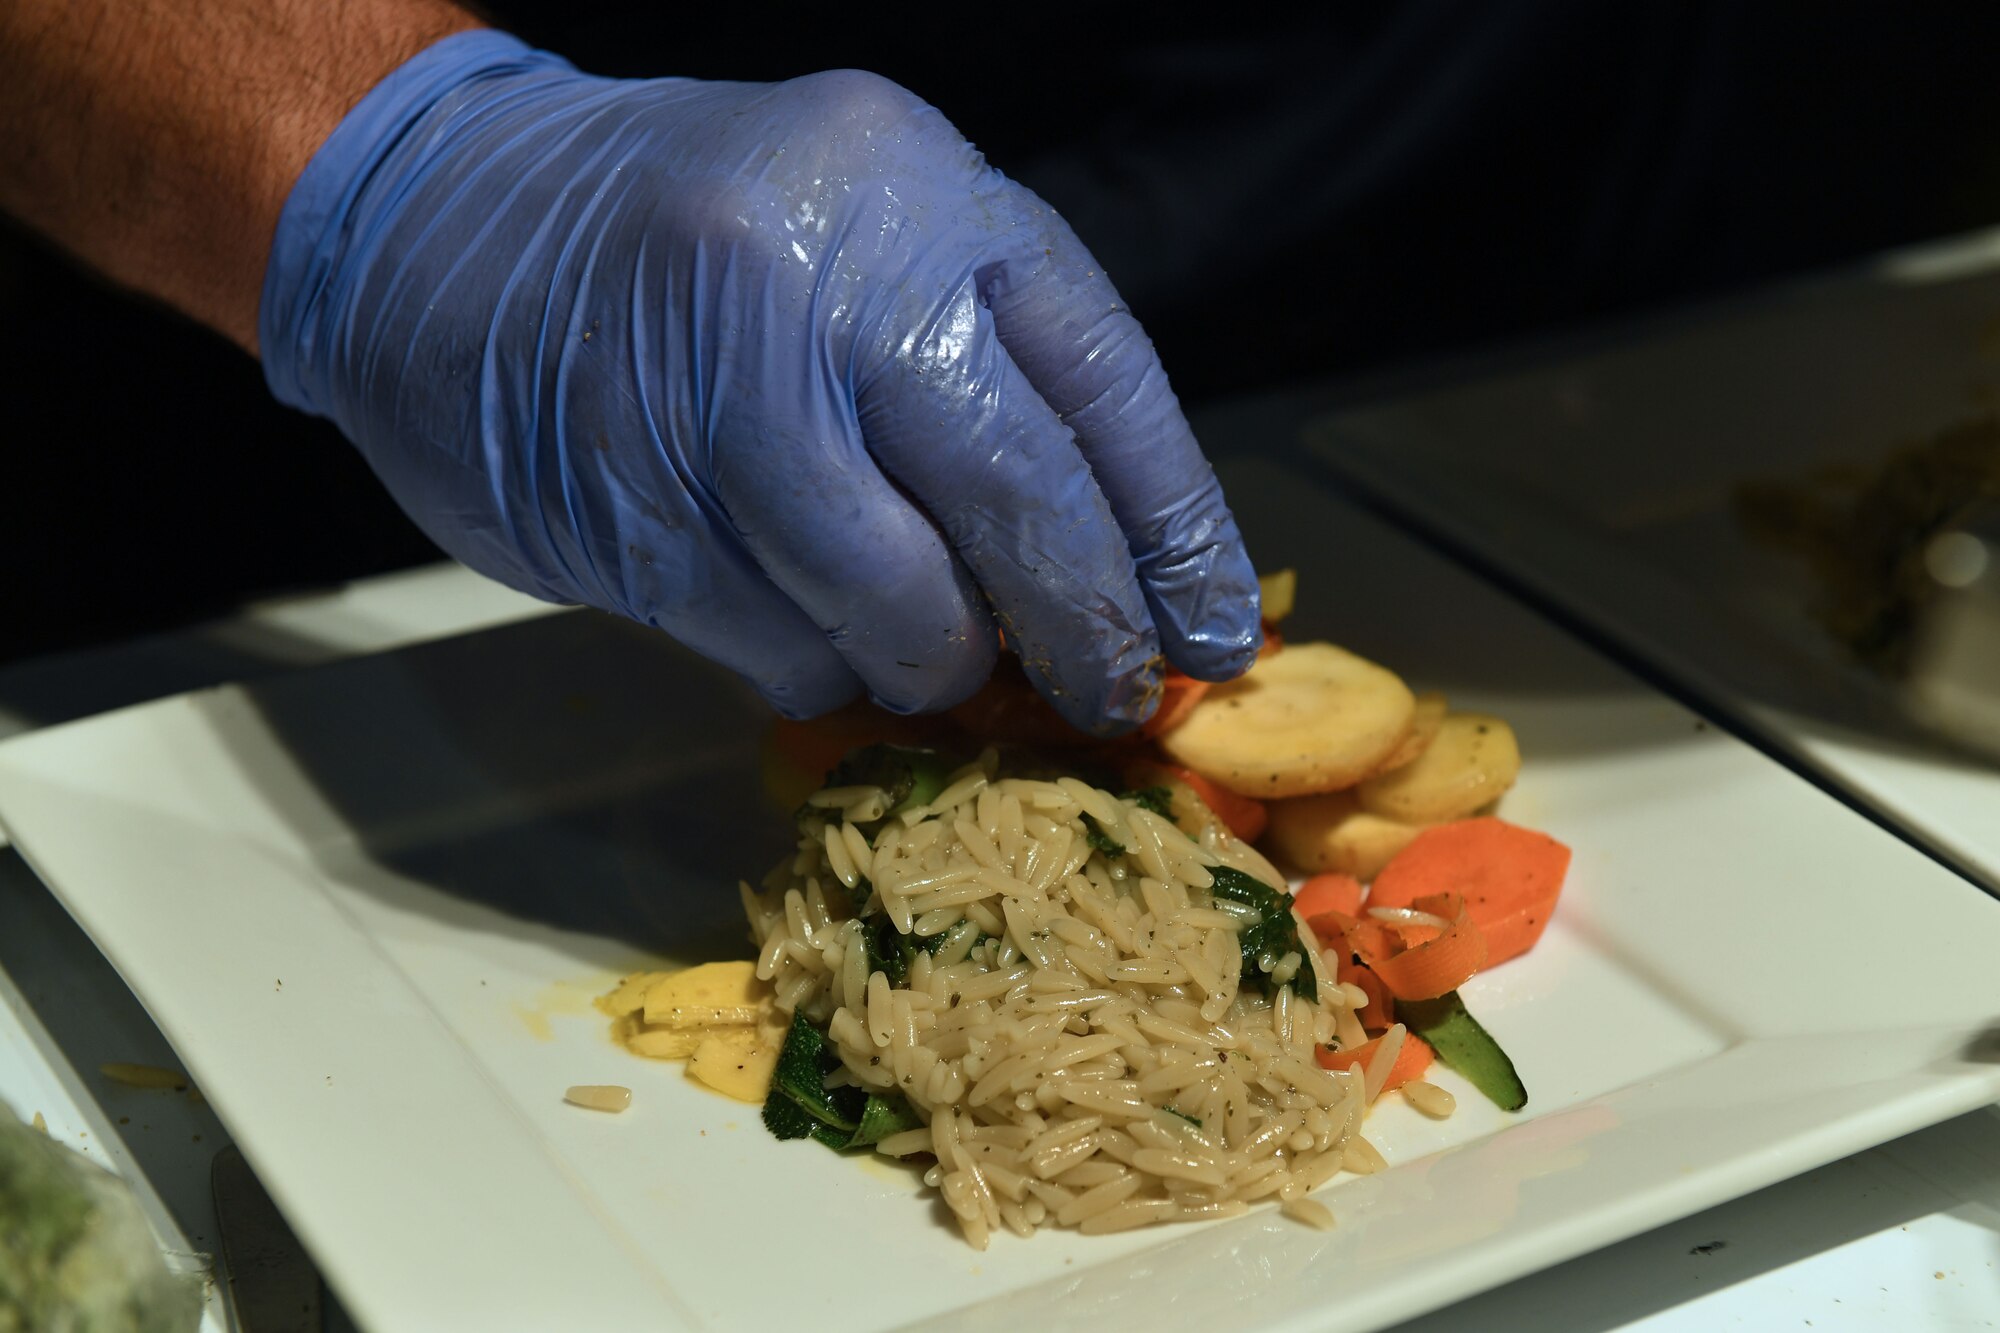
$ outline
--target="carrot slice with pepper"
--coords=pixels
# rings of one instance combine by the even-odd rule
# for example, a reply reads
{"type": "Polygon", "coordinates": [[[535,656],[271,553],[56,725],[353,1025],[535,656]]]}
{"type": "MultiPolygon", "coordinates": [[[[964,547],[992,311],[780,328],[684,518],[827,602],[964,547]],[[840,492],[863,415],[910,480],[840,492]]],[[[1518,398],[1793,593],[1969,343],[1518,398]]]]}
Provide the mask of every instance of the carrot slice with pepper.
{"type": "Polygon", "coordinates": [[[1408,907],[1424,896],[1448,893],[1460,896],[1486,942],[1488,967],[1526,952],[1539,939],[1555,907],[1571,858],[1570,849],[1552,837],[1484,816],[1433,827],[1420,834],[1382,870],[1370,886],[1369,907],[1408,907]]]}
{"type": "Polygon", "coordinates": [[[1164,674],[1161,683],[1161,696],[1156,712],[1141,726],[1141,733],[1149,738],[1164,734],[1180,724],[1212,686],[1207,682],[1198,680],[1170,667],[1164,674]]]}
{"type": "MultiPolygon", "coordinates": [[[[1383,1091],[1393,1090],[1424,1075],[1435,1060],[1435,1052],[1429,1044],[1413,1033],[1406,1033],[1402,1046],[1383,1086],[1383,1091]]],[[[1337,1051],[1322,1047],[1316,1049],[1315,1058],[1321,1067],[1331,1070],[1343,1070],[1359,1066],[1364,1068],[1379,1047],[1383,1038],[1379,1036],[1349,1050],[1337,1051]]]]}
{"type": "Polygon", "coordinates": [[[1326,909],[1306,919],[1324,952],[1334,958],[1336,982],[1355,984],[1369,999],[1355,1015],[1364,1030],[1378,1032],[1395,1023],[1394,996],[1362,958],[1388,956],[1400,952],[1412,942],[1390,924],[1370,918],[1356,918],[1336,909],[1326,909]]]}
{"type": "Polygon", "coordinates": [[[1359,881],[1352,876],[1338,873],[1325,873],[1309,877],[1299,887],[1294,896],[1294,909],[1308,920],[1324,912],[1333,910],[1351,918],[1359,914],[1363,888],[1359,881]]]}
{"type": "Polygon", "coordinates": [[[1422,940],[1405,938],[1403,933],[1386,922],[1368,917],[1350,917],[1337,911],[1323,911],[1309,922],[1323,943],[1332,940],[1344,940],[1347,951],[1363,960],[1395,954],[1422,940]]]}
{"type": "Polygon", "coordinates": [[[1393,998],[1381,981],[1369,967],[1349,957],[1343,957],[1335,972],[1337,982],[1354,984],[1368,996],[1368,1003],[1356,1013],[1357,1020],[1366,1031],[1378,1032],[1387,1028],[1396,1021],[1393,998]]]}
{"type": "MultiPolygon", "coordinates": [[[[1487,946],[1483,935],[1471,919],[1463,900],[1454,895],[1436,895],[1414,899],[1409,908],[1442,918],[1449,923],[1440,933],[1394,953],[1371,943],[1357,949],[1362,961],[1373,970],[1392,996],[1399,1000],[1431,999],[1452,991],[1487,964],[1487,946]]],[[[1417,932],[1418,936],[1431,934],[1435,926],[1417,932]]]]}

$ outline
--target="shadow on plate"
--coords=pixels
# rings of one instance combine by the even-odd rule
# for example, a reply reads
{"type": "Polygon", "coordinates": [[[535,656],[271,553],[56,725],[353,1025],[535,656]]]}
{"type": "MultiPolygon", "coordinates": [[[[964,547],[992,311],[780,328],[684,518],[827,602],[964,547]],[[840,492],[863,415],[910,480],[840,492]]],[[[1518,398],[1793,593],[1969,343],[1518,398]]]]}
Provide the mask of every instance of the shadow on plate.
{"type": "MultiPolygon", "coordinates": [[[[657,633],[595,612],[571,612],[266,680],[247,687],[262,726],[221,726],[226,744],[254,748],[275,744],[310,789],[262,779],[273,757],[245,752],[241,761],[331,874],[436,918],[461,914],[470,928],[505,929],[508,919],[604,937],[652,953],[717,956],[741,952],[743,931],[734,883],[759,878],[789,847],[786,818],[762,793],[759,746],[772,714],[743,682],[657,633]],[[356,873],[354,852],[394,875],[356,873]]],[[[1240,460],[1223,471],[1253,551],[1264,567],[1300,570],[1300,612],[1285,628],[1293,638],[1330,637],[1405,674],[1414,688],[1442,688],[1465,705],[1492,709],[1516,724],[1529,765],[1580,757],[1618,759],[1690,743],[1700,724],[1524,608],[1293,470],[1267,461],[1240,460]]]]}
{"type": "MultiPolygon", "coordinates": [[[[262,682],[247,690],[264,729],[313,789],[287,797],[282,783],[267,794],[330,873],[410,910],[488,930],[551,926],[670,956],[725,956],[744,948],[736,881],[759,878],[788,846],[783,818],[760,791],[758,742],[772,715],[743,683],[660,634],[600,614],[574,611],[262,682]],[[349,874],[355,852],[392,875],[349,874]],[[330,808],[339,831],[331,835],[313,796],[330,808]]],[[[233,747],[263,743],[263,736],[226,727],[221,732],[233,747]]],[[[258,772],[259,757],[244,755],[246,771],[258,772]]]]}
{"type": "Polygon", "coordinates": [[[1970,1040],[1960,1054],[1960,1059],[1967,1063],[1987,1065],[2000,1064],[2000,1023],[1995,1023],[1970,1040]]]}

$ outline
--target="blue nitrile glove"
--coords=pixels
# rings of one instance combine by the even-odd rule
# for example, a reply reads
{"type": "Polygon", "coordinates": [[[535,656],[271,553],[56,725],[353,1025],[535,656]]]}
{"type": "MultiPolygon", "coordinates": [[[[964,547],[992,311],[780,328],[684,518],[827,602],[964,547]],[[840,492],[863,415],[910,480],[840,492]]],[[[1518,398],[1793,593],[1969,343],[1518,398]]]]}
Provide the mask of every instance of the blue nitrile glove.
{"type": "Polygon", "coordinates": [[[275,234],[259,319],[266,378],[281,401],[337,421],[424,530],[470,567],[536,596],[606,608],[660,628],[748,677],[782,713],[811,716],[867,691],[897,712],[947,707],[978,689],[996,659],[996,621],[1056,706],[1088,730],[1117,731],[1150,715],[1164,655],[1193,676],[1226,679],[1249,665],[1260,643],[1255,581],[1234,523],[1143,332],[1074,234],[1042,201],[990,168],[937,111],[879,77],[840,71],[772,85],[592,78],[501,33],[470,32],[442,40],[388,77],[337,128],[296,184],[275,234]]]}

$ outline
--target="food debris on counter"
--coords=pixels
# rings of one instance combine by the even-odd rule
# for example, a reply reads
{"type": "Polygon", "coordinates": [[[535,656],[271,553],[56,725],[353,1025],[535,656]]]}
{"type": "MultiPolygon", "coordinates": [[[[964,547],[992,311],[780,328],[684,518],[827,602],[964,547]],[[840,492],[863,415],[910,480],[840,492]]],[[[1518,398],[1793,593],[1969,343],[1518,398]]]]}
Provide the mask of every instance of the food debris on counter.
{"type": "Polygon", "coordinates": [[[119,1062],[110,1062],[99,1065],[100,1074],[112,1082],[135,1088],[187,1092],[191,1087],[191,1079],[183,1072],[158,1066],[119,1062]]]}

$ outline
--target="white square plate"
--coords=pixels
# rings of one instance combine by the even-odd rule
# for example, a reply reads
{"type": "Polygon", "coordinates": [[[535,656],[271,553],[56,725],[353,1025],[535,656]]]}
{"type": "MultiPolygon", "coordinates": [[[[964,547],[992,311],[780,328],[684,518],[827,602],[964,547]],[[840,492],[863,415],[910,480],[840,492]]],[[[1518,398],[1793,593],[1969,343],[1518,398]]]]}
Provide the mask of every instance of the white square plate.
{"type": "Polygon", "coordinates": [[[0,821],[142,998],[355,1315],[374,1330],[942,1326],[957,1329],[1184,1327],[1215,1319],[1241,1329],[1364,1329],[1422,1311],[1999,1097],[2000,1067],[1987,1034],[2000,1016],[2000,909],[1974,888],[1301,476],[1262,463],[1224,471],[1260,561],[1300,568],[1304,599],[1293,637],[1329,636],[1517,726],[1528,766],[1504,813],[1564,838],[1577,852],[1561,914],[1537,951],[1467,985],[1468,1001],[1514,1056],[1532,1095],[1527,1113],[1504,1117],[1459,1083],[1461,1113],[1439,1124],[1389,1104],[1370,1123],[1393,1169],[1327,1188],[1340,1227],[1316,1233],[1264,1211],[1230,1223],[1099,1239],[1056,1234],[969,1251],[904,1169],[768,1139],[755,1113],[613,1048],[587,999],[619,971],[653,957],[713,956],[742,948],[732,885],[782,849],[782,819],[757,796],[758,707],[728,678],[649,634],[583,614],[558,616],[241,688],[187,694],[0,745],[0,821]],[[614,1118],[564,1106],[561,1090],[578,1081],[632,1085],[634,1109],[614,1118]]]}

